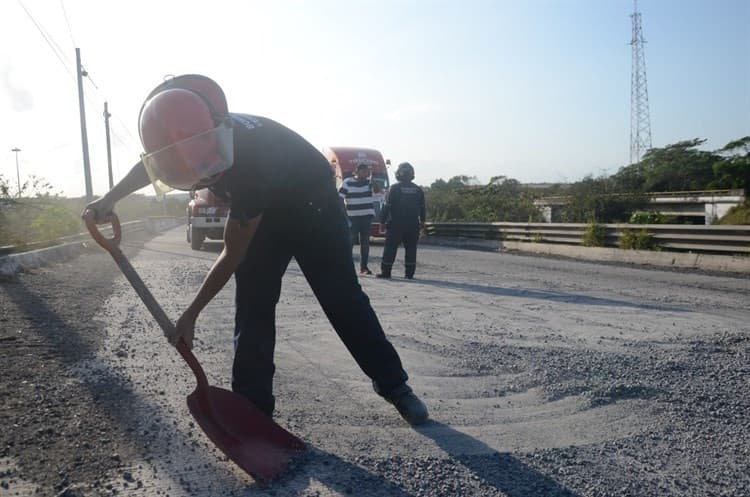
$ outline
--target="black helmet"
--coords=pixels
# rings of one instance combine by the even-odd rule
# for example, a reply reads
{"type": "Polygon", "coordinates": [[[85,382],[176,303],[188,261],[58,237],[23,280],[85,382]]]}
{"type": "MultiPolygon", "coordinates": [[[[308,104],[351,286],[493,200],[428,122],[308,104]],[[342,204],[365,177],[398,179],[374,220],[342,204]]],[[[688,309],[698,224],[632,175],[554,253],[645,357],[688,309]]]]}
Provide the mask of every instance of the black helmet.
{"type": "Polygon", "coordinates": [[[415,175],[413,166],[408,162],[404,162],[398,165],[395,176],[398,181],[410,181],[414,179],[415,175]]]}

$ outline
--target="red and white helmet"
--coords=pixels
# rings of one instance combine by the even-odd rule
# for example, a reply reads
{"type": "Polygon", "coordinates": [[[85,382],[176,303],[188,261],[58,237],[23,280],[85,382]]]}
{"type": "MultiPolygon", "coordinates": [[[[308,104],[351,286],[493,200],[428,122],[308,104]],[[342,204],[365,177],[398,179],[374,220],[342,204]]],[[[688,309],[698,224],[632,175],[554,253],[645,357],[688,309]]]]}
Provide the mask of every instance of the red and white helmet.
{"type": "Polygon", "coordinates": [[[199,185],[204,186],[216,181],[233,163],[233,135],[230,120],[224,108],[218,112],[207,98],[192,89],[172,84],[168,86],[162,85],[153,91],[142,107],[139,119],[139,130],[144,152],[142,160],[158,194],[162,194],[172,189],[189,190],[199,185]]]}

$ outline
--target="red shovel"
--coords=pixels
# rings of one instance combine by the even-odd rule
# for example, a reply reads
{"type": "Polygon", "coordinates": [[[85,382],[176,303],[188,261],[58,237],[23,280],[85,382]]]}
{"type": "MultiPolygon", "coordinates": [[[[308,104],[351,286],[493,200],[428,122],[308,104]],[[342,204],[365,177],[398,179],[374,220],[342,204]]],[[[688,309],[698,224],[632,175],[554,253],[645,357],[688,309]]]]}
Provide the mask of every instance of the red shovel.
{"type": "MultiPolygon", "coordinates": [[[[233,392],[209,385],[202,367],[184,341],[180,339],[176,347],[197,378],[197,387],[187,398],[188,409],[211,441],[239,466],[254,478],[264,484],[270,482],[284,472],[292,455],[305,450],[305,443],[281,427],[246,398],[233,392]]],[[[108,240],[98,230],[93,214],[87,211],[85,218],[87,228],[96,242],[110,253],[139,296],[166,334],[174,329],[172,323],[120,249],[121,231],[119,220],[113,212],[110,219],[114,237],[108,240]]]]}

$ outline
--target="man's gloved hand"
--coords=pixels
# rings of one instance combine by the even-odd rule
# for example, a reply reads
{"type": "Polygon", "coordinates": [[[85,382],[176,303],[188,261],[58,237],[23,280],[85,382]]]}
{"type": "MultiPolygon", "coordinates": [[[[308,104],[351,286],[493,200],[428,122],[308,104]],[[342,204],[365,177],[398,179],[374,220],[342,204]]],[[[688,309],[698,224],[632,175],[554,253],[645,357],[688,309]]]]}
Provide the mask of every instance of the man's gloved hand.
{"type": "Polygon", "coordinates": [[[94,219],[97,224],[101,224],[109,221],[109,217],[113,210],[114,206],[114,202],[110,201],[106,195],[91,202],[84,207],[81,217],[85,218],[87,212],[92,212],[94,216],[94,219]]]}

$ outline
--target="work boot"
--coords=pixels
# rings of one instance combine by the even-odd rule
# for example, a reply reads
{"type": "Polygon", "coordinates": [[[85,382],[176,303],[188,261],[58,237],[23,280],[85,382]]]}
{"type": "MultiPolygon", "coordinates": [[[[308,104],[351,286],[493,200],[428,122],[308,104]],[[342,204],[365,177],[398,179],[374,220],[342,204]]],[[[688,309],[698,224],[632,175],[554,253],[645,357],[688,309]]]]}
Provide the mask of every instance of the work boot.
{"type": "Polygon", "coordinates": [[[390,268],[386,269],[387,268],[381,268],[381,272],[376,275],[377,278],[390,279],[391,277],[391,272],[390,268]]]}
{"type": "Polygon", "coordinates": [[[412,425],[420,425],[426,422],[429,418],[428,410],[424,403],[410,389],[405,392],[385,399],[395,406],[402,418],[412,425]]]}
{"type": "Polygon", "coordinates": [[[410,280],[414,279],[414,275],[412,274],[405,274],[405,278],[410,280]]]}
{"type": "Polygon", "coordinates": [[[360,268],[360,275],[372,275],[372,271],[368,268],[366,267],[362,267],[364,268],[360,268]]]}

